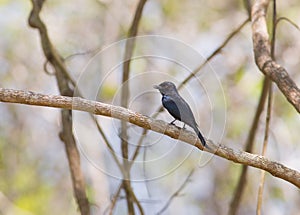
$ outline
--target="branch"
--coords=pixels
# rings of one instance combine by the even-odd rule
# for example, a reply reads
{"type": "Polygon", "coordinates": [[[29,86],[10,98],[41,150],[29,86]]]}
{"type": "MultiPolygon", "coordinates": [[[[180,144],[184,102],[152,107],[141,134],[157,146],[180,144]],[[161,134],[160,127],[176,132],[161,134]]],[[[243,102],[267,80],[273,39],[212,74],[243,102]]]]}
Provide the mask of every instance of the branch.
{"type": "Polygon", "coordinates": [[[163,214],[164,211],[169,207],[173,200],[174,199],[180,195],[181,191],[185,188],[187,184],[190,180],[190,179],[193,174],[195,169],[192,169],[184,181],[178,189],[172,194],[163,207],[160,211],[155,214],[158,215],[163,214]]]}
{"type": "MultiPolygon", "coordinates": [[[[185,78],[178,87],[179,90],[189,81],[210,61],[218,54],[222,51],[222,50],[230,41],[234,36],[238,34],[245,25],[249,22],[250,18],[247,18],[246,20],[242,22],[239,26],[230,33],[227,37],[207,58],[207,59],[194,70],[193,69],[192,73],[185,78]]],[[[132,165],[138,154],[144,138],[146,136],[147,132],[148,131],[144,129],[142,134],[139,140],[138,141],[137,147],[131,160],[131,164],[129,165],[132,165]]],[[[163,111],[163,107],[161,104],[159,107],[151,117],[155,118],[157,117],[159,113],[163,111]]]]}
{"type": "Polygon", "coordinates": [[[111,201],[111,204],[109,208],[109,215],[113,215],[113,211],[115,207],[117,201],[121,192],[121,190],[123,186],[123,181],[118,188],[116,193],[114,195],[111,201]]]}
{"type": "MultiPolygon", "coordinates": [[[[268,92],[268,86],[270,85],[271,81],[267,78],[265,76],[263,86],[258,104],[251,126],[246,142],[244,149],[247,152],[251,153],[253,148],[255,138],[259,122],[260,117],[264,108],[264,107],[268,92]]],[[[247,165],[243,165],[242,169],[237,185],[235,189],[234,195],[231,201],[228,213],[228,215],[234,215],[236,214],[241,201],[242,196],[245,190],[247,179],[248,166],[247,165]]]]}
{"type": "Polygon", "coordinates": [[[269,39],[269,35],[267,30],[266,17],[266,12],[269,4],[269,0],[256,0],[252,8],[252,36],[254,49],[255,61],[259,69],[268,77],[274,82],[275,82],[288,101],[293,105],[296,110],[300,113],[300,90],[294,82],[290,77],[285,68],[278,64],[272,59],[271,55],[269,39]]]}
{"type": "Polygon", "coordinates": [[[178,87],[178,89],[180,89],[192,78],[203,68],[206,64],[218,54],[222,51],[222,50],[231,40],[234,36],[238,34],[245,25],[249,22],[250,18],[248,18],[242,22],[236,29],[231,32],[218,48],[215,49],[207,58],[204,62],[200,65],[189,75],[182,81],[178,87]]]}
{"type": "MultiPolygon", "coordinates": [[[[121,100],[121,106],[127,108],[128,104],[129,92],[129,80],[130,66],[131,58],[133,53],[135,42],[135,36],[137,35],[139,23],[141,19],[143,9],[145,4],[147,0],[140,0],[136,9],[133,21],[130,28],[128,37],[133,37],[126,41],[123,69],[122,85],[121,100]]],[[[128,180],[123,182],[124,186],[123,187],[124,191],[125,189],[128,210],[128,214],[134,215],[135,213],[134,209],[133,202],[135,196],[131,189],[130,180],[130,167],[128,159],[128,142],[127,125],[125,121],[121,121],[121,146],[122,154],[124,161],[124,167],[125,171],[124,180],[128,180]]],[[[137,205],[142,215],[143,211],[137,199],[136,201],[137,205]]]]}
{"type": "MultiPolygon", "coordinates": [[[[269,87],[268,102],[266,118],[265,132],[263,144],[263,147],[261,155],[265,155],[268,143],[269,138],[270,126],[271,112],[272,108],[273,94],[273,87],[271,82],[268,87],[269,87]]],[[[277,19],[277,15],[276,0],[273,0],[273,11],[272,26],[272,30],[271,51],[271,56],[275,61],[275,47],[276,39],[277,19]]],[[[257,215],[261,215],[263,198],[263,192],[265,181],[265,171],[261,170],[261,176],[259,186],[257,201],[257,205],[256,212],[257,215]]]]}
{"type": "MultiPolygon", "coordinates": [[[[271,112],[272,106],[273,92],[272,88],[272,84],[270,82],[269,87],[268,104],[266,117],[265,134],[263,143],[262,156],[264,156],[265,155],[268,143],[270,127],[271,112]]],[[[256,211],[257,215],[261,215],[261,211],[263,198],[263,191],[265,179],[265,171],[261,170],[261,175],[258,193],[257,202],[257,209],[256,211]]]]}
{"type": "Polygon", "coordinates": [[[204,150],[231,161],[242,164],[265,170],[274,176],[280,178],[293,184],[300,189],[300,173],[277,162],[269,160],[263,156],[253,154],[238,150],[232,149],[223,145],[215,145],[212,141],[208,141],[210,150],[206,148],[204,149],[199,139],[193,132],[185,130],[169,124],[161,120],[157,120],[125,108],[108,104],[75,97],[71,97],[54,95],[47,95],[36,93],[29,91],[16,90],[0,88],[0,102],[16,103],[39,106],[43,106],[76,110],[82,111],[114,118],[129,122],[140,127],[148,129],[168,136],[174,139],[178,139],[199,149],[200,150],[204,150]]]}
{"type": "MultiPolygon", "coordinates": [[[[68,161],[71,175],[72,183],[74,194],[76,200],[81,214],[88,215],[90,214],[90,207],[88,199],[85,190],[85,183],[80,163],[80,156],[73,133],[72,126],[72,111],[63,109],[61,112],[62,130],[59,134],[60,138],[64,143],[68,161]]],[[[69,96],[73,95],[73,90],[69,87],[69,82],[74,83],[68,73],[62,58],[51,43],[46,26],[43,22],[40,17],[40,13],[44,2],[44,0],[31,0],[33,6],[28,19],[29,24],[32,28],[36,28],[40,32],[41,43],[45,57],[51,63],[55,70],[55,74],[59,90],[61,95],[69,96]]]]}
{"type": "Polygon", "coordinates": [[[98,131],[101,135],[103,139],[104,142],[110,151],[110,153],[112,156],[115,162],[119,168],[119,169],[125,178],[125,171],[122,165],[121,166],[121,162],[119,161],[117,156],[116,155],[115,151],[112,146],[109,142],[108,139],[105,134],[103,130],[98,122],[96,118],[93,114],[90,114],[90,115],[96,126],[98,131]]]}

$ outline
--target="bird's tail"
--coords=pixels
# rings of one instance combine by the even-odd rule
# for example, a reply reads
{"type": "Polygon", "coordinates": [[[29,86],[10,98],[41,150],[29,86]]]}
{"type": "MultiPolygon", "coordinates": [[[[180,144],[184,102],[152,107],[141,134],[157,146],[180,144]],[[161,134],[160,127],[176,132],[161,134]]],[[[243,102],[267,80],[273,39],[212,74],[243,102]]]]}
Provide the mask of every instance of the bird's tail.
{"type": "Polygon", "coordinates": [[[204,137],[202,135],[198,128],[196,126],[193,128],[201,142],[204,147],[205,147],[206,143],[206,141],[204,137]]]}

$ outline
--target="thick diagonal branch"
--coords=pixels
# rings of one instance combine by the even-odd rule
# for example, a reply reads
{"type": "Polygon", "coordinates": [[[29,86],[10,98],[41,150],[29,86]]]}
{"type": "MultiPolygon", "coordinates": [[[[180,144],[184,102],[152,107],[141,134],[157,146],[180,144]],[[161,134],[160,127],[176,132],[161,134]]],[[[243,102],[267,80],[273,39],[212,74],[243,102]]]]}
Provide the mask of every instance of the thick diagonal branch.
{"type": "Polygon", "coordinates": [[[284,68],[273,60],[271,56],[271,51],[269,39],[269,35],[267,30],[266,13],[269,4],[269,0],[256,0],[252,8],[252,32],[253,46],[255,58],[255,61],[259,69],[268,77],[274,82],[276,83],[278,87],[287,99],[294,107],[300,113],[300,90],[291,78],[287,72],[285,68],[284,68]]]}
{"type": "MultiPolygon", "coordinates": [[[[84,99],[76,97],[72,97],[52,95],[45,95],[28,91],[6,89],[0,88],[0,101],[4,102],[26,104],[28,105],[43,106],[77,110],[110,117],[129,122],[138,126],[144,128],[163,134],[175,139],[178,139],[203,151],[203,147],[196,135],[190,131],[184,130],[160,120],[156,120],[125,108],[108,104],[84,99]]],[[[209,141],[208,140],[211,150],[205,149],[207,151],[231,161],[242,164],[265,170],[274,176],[280,178],[293,184],[300,189],[300,173],[277,162],[269,160],[263,156],[253,154],[238,150],[232,149],[223,145],[216,145],[209,141]]]]}

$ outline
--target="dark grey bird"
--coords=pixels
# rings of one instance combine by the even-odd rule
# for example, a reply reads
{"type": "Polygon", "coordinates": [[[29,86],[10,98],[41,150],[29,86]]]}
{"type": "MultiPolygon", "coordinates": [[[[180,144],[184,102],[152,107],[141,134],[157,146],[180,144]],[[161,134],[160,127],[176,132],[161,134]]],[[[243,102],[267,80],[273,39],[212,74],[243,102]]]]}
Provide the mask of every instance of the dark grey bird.
{"type": "Polygon", "coordinates": [[[179,94],[177,90],[175,85],[171,82],[166,81],[162,83],[158,85],[153,85],[154,88],[159,90],[162,95],[162,102],[163,106],[167,109],[167,111],[176,119],[171,122],[172,125],[177,120],[179,120],[183,122],[185,127],[185,124],[189,125],[195,131],[201,142],[204,147],[207,143],[199,130],[193,114],[191,109],[188,104],[179,94]]]}

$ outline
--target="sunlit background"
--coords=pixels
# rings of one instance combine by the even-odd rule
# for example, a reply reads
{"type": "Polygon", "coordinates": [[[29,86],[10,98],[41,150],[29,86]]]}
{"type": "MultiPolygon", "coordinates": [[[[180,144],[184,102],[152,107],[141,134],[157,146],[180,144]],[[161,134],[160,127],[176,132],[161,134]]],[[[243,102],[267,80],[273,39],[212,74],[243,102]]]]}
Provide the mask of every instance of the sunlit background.
{"type": "MultiPolygon", "coordinates": [[[[75,201],[64,146],[58,136],[61,126],[59,109],[0,103],[0,214],[79,214],[75,201]]],[[[215,156],[211,159],[206,155],[181,142],[150,132],[143,142],[142,150],[132,170],[133,180],[132,186],[147,214],[155,214],[163,207],[168,199],[182,184],[191,170],[195,168],[194,172],[186,186],[170,205],[164,214],[226,214],[240,174],[241,166],[215,156]],[[142,178],[150,179],[146,184],[142,178]],[[165,158],[155,162],[160,157],[165,158]]],[[[201,71],[183,88],[182,93],[191,105],[201,129],[205,136],[235,149],[243,149],[261,92],[263,76],[257,68],[253,59],[251,32],[251,26],[249,22],[209,64],[201,71]],[[210,71],[214,71],[216,88],[221,86],[222,90],[213,92],[214,114],[202,83],[210,71]]],[[[75,80],[79,80],[91,60],[96,67],[95,54],[118,41],[126,38],[138,1],[88,0],[67,1],[47,0],[42,11],[42,18],[47,26],[51,40],[58,51],[65,58],[70,74],[75,80]]],[[[150,0],[145,5],[138,35],[159,35],[185,43],[205,58],[199,59],[199,65],[226,39],[229,34],[247,19],[247,12],[242,1],[150,0]]],[[[28,26],[27,21],[31,8],[31,1],[12,1],[0,0],[0,87],[27,90],[48,94],[59,94],[54,76],[44,71],[45,58],[42,50],[38,32],[28,26]]],[[[81,162],[87,185],[87,191],[93,214],[103,214],[110,204],[110,198],[116,191],[120,182],[120,175],[100,136],[87,116],[75,115],[74,129],[81,152],[81,162]]],[[[135,60],[132,64],[131,100],[129,108],[149,116],[155,113],[160,104],[161,95],[151,87],[167,79],[174,81],[178,85],[190,73],[178,65],[162,60],[148,59],[135,60]]],[[[300,116],[274,85],[274,99],[271,123],[271,134],[266,156],[300,172],[300,149],[299,140],[300,116]]],[[[267,214],[283,214],[292,215],[300,213],[300,199],[299,190],[293,185],[267,174],[263,202],[263,211],[267,214]]],[[[278,23],[275,55],[278,62],[285,67],[296,84],[300,87],[300,39],[300,31],[286,21],[278,23]]],[[[120,68],[112,72],[99,70],[102,83],[95,87],[96,100],[116,105],[120,104],[120,86],[122,77],[120,68]]],[[[245,194],[242,198],[238,214],[255,214],[260,171],[250,167],[245,194]]],[[[98,116],[99,121],[116,151],[120,155],[120,141],[118,137],[120,121],[98,116]]],[[[295,0],[277,2],[278,16],[285,16],[300,26],[300,2],[295,0]]],[[[265,111],[261,118],[253,153],[261,153],[264,134],[265,111]]],[[[135,145],[143,129],[129,125],[130,142],[135,145]]],[[[126,209],[126,201],[121,197],[115,210],[115,214],[123,214],[126,209]]],[[[164,110],[157,118],[168,122],[173,119],[164,110]]],[[[104,65],[112,59],[103,59],[99,64],[104,65]]],[[[48,64],[48,71],[52,73],[52,68],[48,64]]]]}

